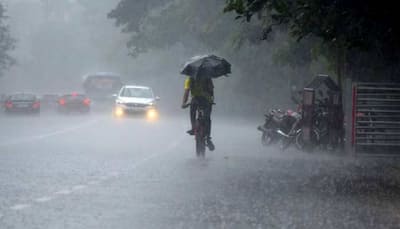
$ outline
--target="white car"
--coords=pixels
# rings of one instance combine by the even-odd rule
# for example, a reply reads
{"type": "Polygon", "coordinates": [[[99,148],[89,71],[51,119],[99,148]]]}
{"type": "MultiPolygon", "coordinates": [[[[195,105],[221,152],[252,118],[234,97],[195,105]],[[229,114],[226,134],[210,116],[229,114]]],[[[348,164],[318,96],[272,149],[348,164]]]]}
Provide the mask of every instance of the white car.
{"type": "Polygon", "coordinates": [[[148,120],[152,120],[157,119],[158,113],[156,103],[159,99],[159,97],[154,95],[153,91],[150,87],[142,86],[128,85],[124,85],[116,96],[115,103],[113,114],[117,117],[122,117],[131,114],[144,114],[148,120]]]}

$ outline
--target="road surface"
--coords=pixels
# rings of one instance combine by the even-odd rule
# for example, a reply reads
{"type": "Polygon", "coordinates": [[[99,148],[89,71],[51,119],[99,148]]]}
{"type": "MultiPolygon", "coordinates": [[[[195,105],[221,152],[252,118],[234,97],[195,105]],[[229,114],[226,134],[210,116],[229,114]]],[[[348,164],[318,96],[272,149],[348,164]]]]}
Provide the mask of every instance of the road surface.
{"type": "Polygon", "coordinates": [[[275,149],[261,146],[260,135],[256,130],[257,122],[224,117],[213,117],[216,151],[207,153],[206,158],[202,160],[195,158],[193,138],[184,134],[188,127],[188,116],[162,116],[158,122],[152,123],[137,118],[120,120],[113,119],[109,114],[93,114],[87,115],[59,116],[55,114],[43,114],[39,117],[0,117],[0,228],[43,229],[69,228],[73,229],[146,228],[357,228],[400,228],[400,191],[399,170],[396,162],[389,160],[355,160],[347,158],[326,156],[316,153],[311,155],[289,150],[283,153],[275,149]]]}

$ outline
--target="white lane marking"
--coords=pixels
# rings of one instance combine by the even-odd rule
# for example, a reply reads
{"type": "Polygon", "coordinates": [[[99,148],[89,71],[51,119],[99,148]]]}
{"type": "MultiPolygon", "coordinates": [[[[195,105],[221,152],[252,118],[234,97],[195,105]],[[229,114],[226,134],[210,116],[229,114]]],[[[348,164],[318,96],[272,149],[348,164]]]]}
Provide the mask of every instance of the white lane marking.
{"type": "Polygon", "coordinates": [[[167,146],[165,151],[160,151],[162,152],[152,154],[149,156],[143,159],[132,165],[133,166],[129,169],[133,170],[150,160],[154,158],[158,157],[164,154],[171,153],[172,149],[173,150],[184,140],[185,136],[183,136],[181,137],[167,146]]]}
{"type": "Polygon", "coordinates": [[[74,191],[81,190],[87,188],[87,186],[85,185],[75,185],[77,186],[73,186],[71,190],[74,191]]]}
{"type": "Polygon", "coordinates": [[[54,194],[59,195],[67,195],[71,194],[71,191],[70,190],[64,189],[65,190],[61,190],[54,193],[54,194]]]}
{"type": "MultiPolygon", "coordinates": [[[[131,168],[131,169],[135,169],[139,166],[154,158],[158,157],[164,154],[169,153],[184,140],[183,136],[166,147],[166,149],[168,150],[157,153],[155,153],[145,158],[134,164],[131,168]]],[[[73,193],[74,191],[81,190],[87,188],[87,185],[75,185],[77,186],[73,186],[69,191],[69,189],[65,189],[58,191],[53,194],[57,195],[69,195],[73,193]]],[[[104,175],[99,177],[99,180],[93,180],[88,182],[88,185],[96,184],[100,184],[100,180],[107,180],[111,178],[116,178],[121,175],[120,174],[119,172],[116,171],[110,172],[108,176],[104,175]]],[[[31,205],[29,204],[17,204],[10,207],[11,210],[17,211],[25,209],[31,207],[31,205]]],[[[49,196],[45,196],[38,198],[34,199],[34,202],[38,203],[42,203],[50,201],[54,199],[55,199],[55,197],[49,196]]],[[[2,213],[1,215],[0,213],[0,220],[3,216],[2,213]]],[[[153,182],[159,182],[155,180],[154,180],[153,182]]],[[[149,182],[150,180],[146,181],[149,182]]]]}
{"type": "Polygon", "coordinates": [[[83,123],[79,125],[74,126],[64,129],[56,131],[49,133],[36,136],[36,138],[41,139],[50,137],[63,134],[77,130],[94,124],[95,123],[96,123],[101,119],[95,119],[83,123]]]}
{"type": "Polygon", "coordinates": [[[34,200],[34,201],[38,203],[42,203],[47,202],[53,200],[53,197],[47,196],[43,196],[45,197],[41,197],[34,200]]]}
{"type": "Polygon", "coordinates": [[[29,204],[17,204],[15,205],[10,207],[10,209],[16,211],[25,209],[31,207],[31,205],[29,204]]]}
{"type": "Polygon", "coordinates": [[[75,131],[94,124],[100,121],[102,119],[95,119],[80,124],[78,125],[63,129],[59,130],[49,133],[33,136],[26,137],[18,139],[2,142],[0,142],[0,147],[13,145],[39,140],[51,137],[58,135],[60,135],[75,131]]]}

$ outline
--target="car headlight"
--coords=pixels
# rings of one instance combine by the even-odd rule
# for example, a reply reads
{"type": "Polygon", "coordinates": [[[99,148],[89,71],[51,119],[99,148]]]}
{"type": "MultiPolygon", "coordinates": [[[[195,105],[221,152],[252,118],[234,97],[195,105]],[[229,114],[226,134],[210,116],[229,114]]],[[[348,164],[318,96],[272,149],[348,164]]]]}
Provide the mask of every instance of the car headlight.
{"type": "Polygon", "coordinates": [[[119,107],[116,107],[114,111],[114,115],[117,117],[121,117],[124,115],[124,111],[123,108],[119,107]]]}
{"type": "Polygon", "coordinates": [[[147,120],[152,121],[157,120],[159,115],[158,116],[158,111],[155,109],[149,109],[146,114],[146,116],[147,120]]]}

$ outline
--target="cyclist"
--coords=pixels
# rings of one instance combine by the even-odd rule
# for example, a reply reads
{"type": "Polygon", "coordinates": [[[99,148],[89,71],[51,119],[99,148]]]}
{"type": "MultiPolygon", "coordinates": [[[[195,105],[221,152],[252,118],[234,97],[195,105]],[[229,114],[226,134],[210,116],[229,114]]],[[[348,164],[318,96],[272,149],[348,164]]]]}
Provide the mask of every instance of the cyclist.
{"type": "Polygon", "coordinates": [[[184,88],[184,92],[182,104],[182,108],[186,108],[189,95],[191,95],[190,112],[191,129],[186,132],[189,134],[194,136],[194,129],[196,121],[196,112],[198,107],[200,106],[204,108],[206,123],[205,131],[206,139],[206,143],[208,147],[211,151],[215,149],[215,147],[211,139],[211,117],[210,119],[212,109],[212,105],[214,102],[214,86],[211,78],[193,79],[195,78],[189,76],[185,79],[184,88]]]}

